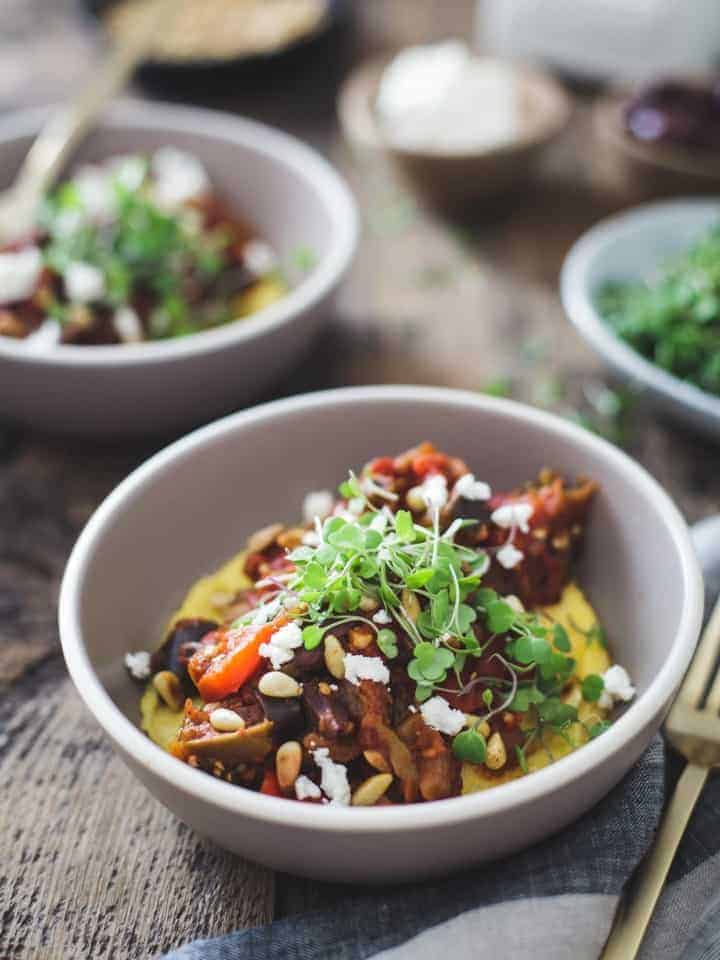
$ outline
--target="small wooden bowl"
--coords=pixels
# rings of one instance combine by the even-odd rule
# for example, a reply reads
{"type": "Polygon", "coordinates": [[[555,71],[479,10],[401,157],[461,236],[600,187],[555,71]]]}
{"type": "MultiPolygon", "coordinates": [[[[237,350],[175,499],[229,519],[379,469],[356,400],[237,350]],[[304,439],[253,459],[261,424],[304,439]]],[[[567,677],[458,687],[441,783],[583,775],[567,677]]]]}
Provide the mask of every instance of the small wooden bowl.
{"type": "Polygon", "coordinates": [[[546,73],[521,65],[511,64],[518,86],[522,131],[512,143],[465,152],[433,152],[402,148],[387,139],[376,112],[375,104],[382,73],[392,57],[386,56],[366,63],[352,72],[342,87],[338,102],[338,112],[345,135],[350,141],[365,147],[385,150],[430,203],[452,212],[467,212],[469,204],[482,204],[528,182],[535,162],[543,149],[564,130],[572,113],[572,101],[561,85],[546,73]]]}
{"type": "Polygon", "coordinates": [[[607,96],[598,101],[593,110],[593,127],[599,150],[595,154],[596,170],[599,178],[605,185],[636,198],[686,194],[706,194],[716,192],[720,187],[720,155],[710,150],[691,149],[676,145],[643,143],[627,132],[622,112],[630,94],[626,92],[607,96]]]}

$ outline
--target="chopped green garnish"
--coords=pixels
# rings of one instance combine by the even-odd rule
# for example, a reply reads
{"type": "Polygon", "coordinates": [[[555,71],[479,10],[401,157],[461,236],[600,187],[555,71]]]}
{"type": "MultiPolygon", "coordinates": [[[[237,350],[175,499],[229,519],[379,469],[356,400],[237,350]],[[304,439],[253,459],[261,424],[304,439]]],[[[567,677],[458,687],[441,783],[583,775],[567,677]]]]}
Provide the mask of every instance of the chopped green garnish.
{"type": "Polygon", "coordinates": [[[588,702],[596,702],[600,697],[604,689],[604,682],[601,676],[594,674],[590,674],[583,679],[582,684],[582,698],[588,702]]]}

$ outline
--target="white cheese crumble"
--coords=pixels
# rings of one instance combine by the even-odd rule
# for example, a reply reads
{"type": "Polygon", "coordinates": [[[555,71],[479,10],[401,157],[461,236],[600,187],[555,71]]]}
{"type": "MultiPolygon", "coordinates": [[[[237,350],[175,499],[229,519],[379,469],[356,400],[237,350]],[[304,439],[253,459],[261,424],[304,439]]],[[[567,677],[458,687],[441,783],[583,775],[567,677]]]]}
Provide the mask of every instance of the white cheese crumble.
{"type": "Polygon", "coordinates": [[[16,252],[7,252],[0,254],[0,303],[11,303],[24,300],[31,296],[34,292],[43,267],[43,261],[41,252],[35,245],[16,252]]]}
{"type": "Polygon", "coordinates": [[[116,195],[113,188],[112,177],[108,175],[108,171],[99,166],[87,165],[78,169],[72,180],[72,184],[77,194],[84,216],[83,220],[104,220],[109,218],[114,214],[116,206],[116,195]]]}
{"type": "Polygon", "coordinates": [[[491,489],[489,485],[482,481],[477,481],[473,473],[467,473],[460,477],[457,481],[454,487],[454,493],[465,499],[473,501],[484,501],[489,499],[491,495],[491,489]]]}
{"type": "Polygon", "coordinates": [[[390,678],[389,670],[381,658],[352,654],[345,654],[344,658],[345,674],[345,679],[354,685],[358,686],[361,680],[368,680],[388,685],[390,678]]]}
{"type": "Polygon", "coordinates": [[[436,512],[440,510],[447,502],[448,497],[447,482],[444,474],[430,474],[418,488],[420,495],[431,511],[436,512]]]}
{"type": "Polygon", "coordinates": [[[135,192],[142,186],[147,170],[146,160],[140,155],[129,154],[116,156],[110,159],[107,165],[116,183],[129,192],[135,192]]]}
{"type": "Polygon", "coordinates": [[[321,538],[316,531],[308,531],[304,533],[301,539],[302,544],[307,546],[316,547],[322,543],[321,538]]]}
{"type": "Polygon", "coordinates": [[[321,772],[321,784],[322,790],[333,803],[341,805],[349,805],[351,796],[346,767],[344,765],[335,763],[330,757],[328,748],[322,747],[313,751],[313,757],[321,772]]]}
{"type": "Polygon", "coordinates": [[[153,197],[159,206],[169,209],[174,209],[207,192],[210,186],[208,174],[200,161],[194,156],[171,146],[159,148],[153,155],[151,165],[155,181],[152,188],[153,197]]]}
{"type": "Polygon", "coordinates": [[[302,632],[299,626],[293,622],[282,627],[273,634],[268,643],[261,644],[258,651],[261,656],[270,660],[274,669],[278,670],[285,664],[291,661],[294,655],[293,651],[302,645],[302,632]]]}
{"type": "Polygon", "coordinates": [[[496,558],[499,564],[505,569],[509,570],[515,568],[522,560],[524,556],[523,552],[517,549],[512,543],[508,542],[501,547],[496,554],[496,558]]]}
{"type": "Polygon", "coordinates": [[[371,529],[382,534],[386,530],[388,522],[388,517],[384,511],[375,514],[369,525],[369,529],[371,529]]]}
{"type": "Polygon", "coordinates": [[[310,778],[303,774],[296,778],[294,786],[296,798],[299,800],[312,799],[319,799],[321,796],[321,790],[310,778]]]}
{"type": "Polygon", "coordinates": [[[524,533],[529,532],[529,526],[528,522],[535,510],[531,504],[524,502],[518,502],[516,503],[507,503],[495,509],[491,515],[491,521],[501,527],[507,529],[517,527],[524,533]]]}
{"type": "Polygon", "coordinates": [[[353,497],[348,502],[348,512],[356,517],[361,516],[365,509],[365,499],[361,497],[353,497]]]}
{"type": "Polygon", "coordinates": [[[266,243],[256,240],[251,240],[242,249],[243,264],[253,275],[261,277],[273,272],[278,266],[278,257],[272,248],[266,243]]]}
{"type": "Polygon", "coordinates": [[[629,702],[635,696],[636,690],[627,671],[621,665],[612,665],[602,675],[604,688],[598,700],[598,707],[609,710],[618,702],[629,702]]]}
{"type": "Polygon", "coordinates": [[[525,613],[525,608],[521,600],[515,595],[510,594],[502,597],[503,601],[517,613],[525,613]]]}
{"type": "Polygon", "coordinates": [[[331,492],[327,490],[320,491],[311,491],[304,497],[302,509],[303,517],[306,522],[311,522],[317,517],[323,519],[329,515],[332,511],[335,503],[334,498],[331,492]]]}
{"type": "Polygon", "coordinates": [[[124,661],[126,667],[130,673],[135,679],[142,680],[149,678],[151,671],[151,656],[149,652],[145,651],[138,651],[136,652],[129,652],[125,654],[124,661]]]}
{"type": "Polygon", "coordinates": [[[123,342],[137,342],[143,340],[143,331],[140,319],[137,313],[132,307],[126,305],[116,309],[113,315],[113,326],[116,333],[123,342]]]}
{"type": "Polygon", "coordinates": [[[372,616],[372,620],[379,625],[386,625],[392,623],[392,617],[387,610],[381,608],[372,616]]]}
{"type": "Polygon", "coordinates": [[[251,623],[255,626],[262,626],[269,622],[278,612],[281,603],[277,600],[262,604],[254,609],[251,623]]]}
{"type": "Polygon", "coordinates": [[[105,279],[102,271],[93,265],[82,261],[76,261],[69,264],[63,276],[66,295],[70,301],[78,303],[87,303],[101,299],[105,292],[105,279]]]}
{"type": "Polygon", "coordinates": [[[442,733],[452,736],[460,732],[466,724],[466,717],[462,711],[452,708],[445,698],[438,696],[434,696],[423,703],[420,708],[423,719],[428,726],[442,733]]]}

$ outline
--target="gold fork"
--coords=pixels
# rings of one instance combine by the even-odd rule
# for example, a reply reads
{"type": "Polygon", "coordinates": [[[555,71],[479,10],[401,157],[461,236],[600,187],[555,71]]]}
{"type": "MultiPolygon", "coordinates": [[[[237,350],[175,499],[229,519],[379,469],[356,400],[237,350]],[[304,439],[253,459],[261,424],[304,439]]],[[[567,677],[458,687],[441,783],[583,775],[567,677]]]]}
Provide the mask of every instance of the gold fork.
{"type": "Polygon", "coordinates": [[[632,960],[636,957],[678,847],[711,768],[720,764],[720,666],[716,666],[720,652],[720,599],[715,606],[683,684],[665,723],[665,731],[671,743],[688,761],[678,782],[650,852],[641,865],[628,893],[622,900],[601,960],[632,960]]]}

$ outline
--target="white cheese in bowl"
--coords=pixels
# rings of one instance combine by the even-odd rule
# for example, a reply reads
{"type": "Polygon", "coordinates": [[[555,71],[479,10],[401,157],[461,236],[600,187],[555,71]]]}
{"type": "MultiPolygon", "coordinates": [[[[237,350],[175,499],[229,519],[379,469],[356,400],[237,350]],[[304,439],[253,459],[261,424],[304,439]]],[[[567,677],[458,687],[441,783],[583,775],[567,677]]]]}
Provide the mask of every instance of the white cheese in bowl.
{"type": "Polygon", "coordinates": [[[494,148],[511,142],[518,137],[519,113],[515,79],[512,66],[493,60],[476,56],[460,41],[447,41],[439,44],[409,47],[398,53],[383,73],[376,101],[377,114],[389,141],[397,148],[437,153],[468,152],[494,148]]]}

